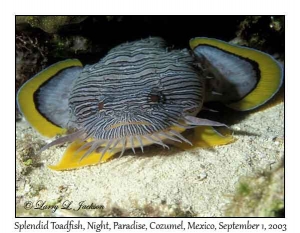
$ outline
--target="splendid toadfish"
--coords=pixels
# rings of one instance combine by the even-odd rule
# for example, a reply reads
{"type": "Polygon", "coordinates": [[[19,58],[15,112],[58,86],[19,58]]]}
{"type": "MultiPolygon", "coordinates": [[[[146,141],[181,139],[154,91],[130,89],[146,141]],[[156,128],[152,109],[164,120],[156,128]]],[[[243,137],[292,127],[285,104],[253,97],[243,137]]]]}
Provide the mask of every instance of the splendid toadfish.
{"type": "Polygon", "coordinates": [[[49,138],[60,136],[55,140],[43,147],[41,151],[57,144],[70,143],[59,163],[48,167],[57,170],[72,169],[104,162],[116,154],[122,156],[125,150],[129,148],[135,153],[135,149],[139,148],[143,151],[144,145],[157,144],[165,148],[171,143],[185,149],[192,147],[222,145],[230,143],[235,140],[222,123],[217,122],[207,119],[198,118],[197,114],[203,109],[203,103],[211,101],[219,101],[236,110],[243,111],[254,109],[271,99],[279,89],[283,81],[283,72],[279,63],[268,54],[252,49],[234,45],[216,39],[204,38],[195,38],[190,41],[191,50],[168,50],[163,39],[159,38],[150,38],[122,44],[112,49],[96,64],[83,66],[79,60],[71,59],[54,64],[36,75],[25,83],[18,92],[17,99],[20,111],[28,122],[42,135],[49,138]],[[194,132],[187,137],[181,134],[190,127],[194,132]]]}

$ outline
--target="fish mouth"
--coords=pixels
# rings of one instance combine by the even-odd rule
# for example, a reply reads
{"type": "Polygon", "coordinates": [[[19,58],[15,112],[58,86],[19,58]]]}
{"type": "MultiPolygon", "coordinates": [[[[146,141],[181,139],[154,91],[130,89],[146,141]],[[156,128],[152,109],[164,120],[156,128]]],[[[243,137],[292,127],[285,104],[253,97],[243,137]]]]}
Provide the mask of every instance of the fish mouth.
{"type": "Polygon", "coordinates": [[[148,122],[144,121],[136,121],[134,122],[120,122],[116,124],[114,124],[105,128],[105,130],[109,130],[120,127],[120,126],[131,125],[153,125],[148,122]]]}
{"type": "MultiPolygon", "coordinates": [[[[186,127],[182,125],[174,125],[166,129],[156,132],[143,135],[126,135],[126,137],[106,139],[100,139],[92,138],[88,137],[85,131],[83,128],[73,133],[66,135],[55,140],[43,147],[38,153],[40,153],[48,148],[52,146],[61,144],[67,142],[73,142],[79,140],[85,142],[75,153],[77,153],[84,149],[89,148],[81,158],[80,160],[87,156],[95,151],[101,154],[99,161],[101,161],[104,155],[107,151],[111,151],[115,149],[121,152],[119,157],[121,157],[127,148],[131,148],[135,154],[135,147],[140,147],[143,153],[144,152],[143,147],[147,145],[154,144],[160,145],[165,148],[170,148],[162,141],[166,139],[180,143],[185,142],[191,145],[193,144],[181,134],[181,130],[182,132],[186,127]],[[178,127],[182,129],[178,132],[178,127]]],[[[107,127],[107,129],[111,129],[126,125],[152,125],[148,122],[144,121],[134,121],[132,122],[120,122],[107,127]]]]}

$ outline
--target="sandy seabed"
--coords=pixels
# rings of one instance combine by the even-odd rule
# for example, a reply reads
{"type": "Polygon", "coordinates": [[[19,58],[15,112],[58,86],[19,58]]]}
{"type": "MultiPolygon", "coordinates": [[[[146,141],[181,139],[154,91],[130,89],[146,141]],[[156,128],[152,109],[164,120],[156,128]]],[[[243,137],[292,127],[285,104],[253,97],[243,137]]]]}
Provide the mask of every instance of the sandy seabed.
{"type": "MultiPolygon", "coordinates": [[[[24,121],[17,122],[16,129],[16,187],[17,216],[203,216],[228,216],[228,209],[236,209],[233,205],[240,199],[237,195],[241,181],[248,178],[259,179],[263,175],[276,170],[275,185],[268,182],[273,188],[265,187],[272,191],[262,192],[260,199],[268,200],[273,197],[283,201],[284,185],[283,165],[284,149],[284,104],[281,103],[268,109],[250,114],[240,122],[231,126],[235,131],[236,142],[229,145],[221,146],[210,149],[199,148],[187,151],[183,151],[171,146],[170,151],[157,146],[146,147],[143,155],[139,149],[135,156],[130,150],[121,159],[115,159],[103,164],[70,171],[59,172],[50,170],[47,166],[58,162],[66,146],[54,147],[44,152],[38,157],[33,154],[46,142],[24,121]],[[72,202],[70,207],[77,209],[82,202],[86,207],[79,210],[63,210],[61,206],[72,202]],[[49,210],[33,209],[42,202],[53,208],[49,210]],[[25,210],[24,205],[30,201],[34,206],[29,210],[25,210]],[[90,205],[94,205],[93,209],[87,209],[90,205]],[[55,205],[59,206],[57,210],[53,209],[55,205]]],[[[230,212],[230,215],[243,216],[264,216],[264,211],[248,211],[239,210],[235,213],[230,212]]],[[[243,195],[251,192],[247,188],[243,195]]],[[[262,205],[260,200],[257,206],[262,205]]]]}

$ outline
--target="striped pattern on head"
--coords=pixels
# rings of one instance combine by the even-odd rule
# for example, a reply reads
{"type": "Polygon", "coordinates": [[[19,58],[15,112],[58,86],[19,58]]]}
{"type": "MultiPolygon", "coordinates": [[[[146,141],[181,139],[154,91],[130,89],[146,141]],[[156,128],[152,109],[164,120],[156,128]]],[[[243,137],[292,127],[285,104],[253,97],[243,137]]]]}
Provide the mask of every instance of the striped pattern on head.
{"type": "Polygon", "coordinates": [[[121,143],[124,147],[131,144],[133,150],[134,146],[133,139],[141,142],[143,138],[166,147],[159,136],[177,141],[175,136],[185,139],[169,128],[175,125],[181,125],[183,118],[186,114],[196,114],[202,107],[204,87],[204,81],[193,66],[194,60],[187,50],[176,50],[168,51],[163,40],[159,38],[151,38],[122,44],[109,51],[107,55],[96,64],[85,67],[79,77],[75,82],[70,95],[69,104],[71,114],[78,129],[83,130],[86,138],[92,138],[97,143],[105,140],[109,149],[121,143]]]}

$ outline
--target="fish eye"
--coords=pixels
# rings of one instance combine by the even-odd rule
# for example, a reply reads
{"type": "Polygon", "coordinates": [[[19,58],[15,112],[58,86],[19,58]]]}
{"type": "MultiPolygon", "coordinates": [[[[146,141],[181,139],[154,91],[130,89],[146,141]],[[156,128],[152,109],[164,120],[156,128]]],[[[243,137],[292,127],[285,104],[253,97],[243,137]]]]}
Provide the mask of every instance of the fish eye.
{"type": "Polygon", "coordinates": [[[155,103],[163,103],[165,102],[165,98],[163,94],[160,92],[156,93],[151,93],[149,97],[150,102],[155,103]]]}
{"type": "Polygon", "coordinates": [[[98,109],[99,111],[103,109],[104,107],[104,102],[102,101],[103,102],[99,102],[98,105],[98,109]]]}
{"type": "Polygon", "coordinates": [[[151,94],[150,97],[150,101],[156,103],[158,103],[160,100],[160,96],[159,95],[151,94]]]}

